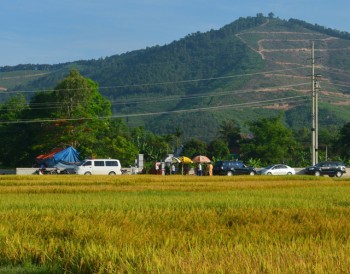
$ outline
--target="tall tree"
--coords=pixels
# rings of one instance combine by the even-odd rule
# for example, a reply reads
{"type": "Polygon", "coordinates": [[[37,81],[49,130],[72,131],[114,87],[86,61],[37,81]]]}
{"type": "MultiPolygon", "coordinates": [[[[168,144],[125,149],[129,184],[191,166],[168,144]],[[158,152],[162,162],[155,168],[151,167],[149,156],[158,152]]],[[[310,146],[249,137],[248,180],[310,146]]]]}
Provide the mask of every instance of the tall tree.
{"type": "Polygon", "coordinates": [[[151,132],[146,131],[143,127],[139,127],[132,130],[131,134],[133,143],[138,148],[139,153],[144,154],[145,161],[153,162],[163,160],[168,152],[168,142],[167,144],[168,139],[161,136],[156,135],[151,132]]]}
{"type": "Polygon", "coordinates": [[[208,149],[210,158],[213,160],[223,160],[228,159],[230,153],[229,149],[227,145],[228,144],[223,141],[217,139],[210,142],[208,149]]]}
{"type": "Polygon", "coordinates": [[[132,143],[127,129],[121,120],[111,118],[111,105],[99,92],[97,83],[80,75],[78,71],[72,70],[68,76],[64,79],[51,91],[41,92],[34,95],[28,107],[24,97],[14,97],[6,104],[0,107],[0,119],[4,122],[14,122],[10,124],[0,124],[0,134],[2,141],[2,145],[0,149],[0,164],[10,166],[33,164],[35,156],[57,147],[75,146],[83,157],[115,157],[121,160],[122,164],[133,164],[138,152],[137,147],[132,143]]]}
{"type": "Polygon", "coordinates": [[[28,108],[24,96],[20,95],[19,96],[15,96],[9,99],[9,101],[0,107],[0,122],[1,120],[0,129],[1,142],[0,151],[0,165],[4,167],[9,167],[14,166],[18,163],[24,163],[28,155],[28,151],[26,150],[31,139],[31,135],[27,133],[28,124],[23,124],[19,121],[24,117],[23,114],[28,108]]]}
{"type": "Polygon", "coordinates": [[[249,128],[254,138],[244,140],[241,146],[241,151],[245,159],[254,158],[259,158],[265,164],[279,163],[283,162],[288,163],[292,161],[297,145],[293,135],[292,131],[284,126],[281,121],[281,116],[274,118],[263,118],[249,123],[249,128]]]}
{"type": "Polygon", "coordinates": [[[184,144],[183,151],[182,150],[183,155],[187,156],[191,158],[192,158],[197,155],[207,155],[208,153],[208,148],[206,143],[198,139],[194,138],[193,138],[184,144]]]}
{"type": "Polygon", "coordinates": [[[110,102],[103,97],[98,90],[98,84],[90,79],[84,77],[76,70],[72,70],[66,78],[55,87],[53,94],[56,102],[60,103],[57,110],[53,113],[68,119],[71,118],[82,117],[86,118],[100,116],[107,116],[111,115],[110,102]]]}
{"type": "MultiPolygon", "coordinates": [[[[37,124],[38,130],[37,141],[34,145],[33,150],[39,149],[46,151],[56,146],[64,147],[70,145],[76,147],[83,155],[88,156],[95,154],[97,149],[100,145],[101,136],[108,130],[111,112],[110,103],[102,97],[98,90],[98,84],[90,79],[85,78],[76,70],[72,70],[68,76],[56,86],[54,90],[47,94],[39,94],[33,98],[31,106],[35,103],[46,98],[50,105],[46,108],[44,113],[49,116],[41,122],[37,124]],[[45,121],[48,117],[52,121],[45,121]]],[[[37,117],[38,111],[32,113],[33,118],[40,119],[44,117],[37,117]]]]}
{"type": "Polygon", "coordinates": [[[173,134],[175,138],[175,149],[179,148],[181,144],[181,138],[183,135],[184,134],[182,130],[178,127],[176,127],[174,132],[173,134]]]}
{"type": "Polygon", "coordinates": [[[348,160],[350,159],[350,122],[348,123],[347,123],[340,129],[340,133],[339,138],[337,144],[340,155],[348,160]]]}
{"type": "Polygon", "coordinates": [[[224,120],[221,124],[218,131],[218,138],[223,140],[224,141],[228,144],[230,150],[232,151],[238,148],[241,140],[241,131],[240,126],[236,120],[232,119],[227,119],[229,120],[224,120]]]}

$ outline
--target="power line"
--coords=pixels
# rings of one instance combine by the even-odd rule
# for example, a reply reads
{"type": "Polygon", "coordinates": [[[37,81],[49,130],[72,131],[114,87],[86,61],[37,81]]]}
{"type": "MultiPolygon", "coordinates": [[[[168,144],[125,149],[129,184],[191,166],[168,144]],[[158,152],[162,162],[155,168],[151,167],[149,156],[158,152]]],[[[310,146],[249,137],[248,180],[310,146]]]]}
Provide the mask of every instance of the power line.
{"type": "MultiPolygon", "coordinates": [[[[269,100],[245,103],[220,106],[216,106],[201,108],[182,110],[178,110],[158,112],[142,113],[118,115],[114,115],[110,117],[87,118],[65,119],[50,119],[46,118],[34,120],[27,120],[0,122],[1,124],[8,123],[29,123],[46,122],[82,120],[116,118],[131,117],[144,116],[168,114],[201,111],[207,111],[230,108],[249,107],[258,107],[260,105],[276,102],[280,102],[283,100],[295,98],[299,98],[300,96],[281,98],[269,100]]],[[[126,104],[131,103],[135,104],[144,103],[177,100],[183,100],[199,98],[205,98],[229,95],[231,94],[235,94],[251,92],[258,92],[265,91],[268,89],[282,89],[305,85],[306,83],[299,83],[301,84],[279,86],[275,87],[255,90],[239,90],[222,92],[209,94],[205,93],[192,95],[163,98],[161,98],[150,100],[126,101],[122,102],[112,102],[112,105],[126,104]]],[[[202,81],[207,81],[233,78],[275,73],[303,69],[307,68],[303,66],[294,68],[261,72],[227,76],[187,80],[162,82],[142,84],[138,84],[118,86],[108,86],[98,88],[100,89],[106,89],[132,87],[153,86],[157,85],[176,84],[195,82],[202,81]]],[[[57,104],[62,105],[62,103],[38,103],[36,106],[45,105],[42,109],[55,108],[57,104]]],[[[13,91],[10,93],[29,92],[34,92],[32,91],[13,91]]],[[[65,91],[84,90],[86,89],[68,89],[65,91]]],[[[31,106],[35,108],[35,103],[32,103],[31,106]]],[[[51,92],[53,90],[45,90],[51,92]]],[[[46,92],[43,89],[41,92],[46,92]]]]}
{"type": "Polygon", "coordinates": [[[333,85],[342,87],[346,87],[350,88],[350,85],[340,84],[331,83],[333,84],[333,85]]]}
{"type": "MultiPolygon", "coordinates": [[[[173,96],[164,96],[168,98],[161,98],[149,100],[136,100],[132,99],[120,101],[118,100],[108,100],[114,105],[127,104],[131,104],[144,103],[150,101],[150,102],[161,101],[180,100],[197,98],[206,97],[211,97],[219,95],[227,95],[244,93],[253,92],[262,92],[270,90],[283,89],[301,86],[309,84],[309,83],[306,82],[302,83],[296,84],[277,86],[267,87],[255,89],[246,89],[232,90],[220,92],[210,93],[207,92],[187,95],[173,96]]],[[[46,103],[48,102],[36,103],[30,102],[25,105],[32,106],[40,106],[42,105],[47,106],[54,105],[52,106],[58,105],[62,106],[62,102],[54,102],[46,103]]],[[[68,103],[81,103],[84,101],[72,101],[68,103]]]]}
{"type": "Polygon", "coordinates": [[[217,106],[188,109],[167,111],[153,112],[144,113],[124,114],[120,115],[104,116],[89,118],[85,117],[81,118],[69,118],[65,119],[61,118],[52,118],[54,119],[47,118],[31,120],[4,121],[1,121],[0,124],[10,124],[31,123],[55,122],[68,121],[78,121],[91,120],[102,119],[119,118],[136,117],[149,116],[171,114],[188,113],[193,112],[208,111],[212,111],[225,109],[232,108],[256,107],[261,106],[266,103],[277,103],[275,102],[283,103],[283,100],[291,100],[295,99],[299,100],[303,99],[304,101],[309,100],[307,95],[301,95],[297,96],[293,96],[275,99],[265,100],[245,103],[233,104],[217,106]]]}
{"type": "MultiPolygon", "coordinates": [[[[306,83],[302,83],[290,85],[284,85],[280,86],[268,87],[257,89],[246,89],[234,90],[221,92],[209,93],[211,94],[205,93],[201,93],[192,95],[176,96],[162,97],[150,100],[134,100],[136,101],[128,100],[122,102],[118,101],[109,101],[112,106],[118,105],[133,104],[143,104],[147,103],[168,102],[178,100],[186,100],[202,98],[207,98],[223,96],[242,94],[254,92],[262,92],[274,90],[284,89],[302,86],[310,84],[305,82],[306,83]]],[[[39,103],[29,103],[24,106],[30,106],[30,109],[34,110],[53,109],[57,109],[67,104],[72,104],[76,107],[79,103],[83,103],[83,101],[71,101],[73,102],[61,103],[63,102],[39,103]]],[[[3,108],[3,110],[14,110],[16,109],[10,108],[3,108]]]]}
{"type": "MultiPolygon", "coordinates": [[[[150,83],[136,84],[119,85],[111,86],[106,86],[98,87],[98,89],[115,89],[135,87],[145,87],[161,85],[180,84],[191,83],[195,82],[208,81],[228,79],[241,77],[245,77],[257,75],[268,74],[288,71],[305,69],[309,68],[304,66],[287,69],[276,70],[261,72],[250,73],[234,75],[215,77],[204,78],[184,80],[174,81],[170,81],[150,83]]],[[[13,91],[9,91],[5,94],[20,93],[27,93],[46,92],[50,92],[55,91],[52,89],[45,90],[41,90],[33,91],[34,90],[27,91],[23,90],[13,91]]],[[[59,92],[62,91],[84,91],[90,88],[80,88],[78,89],[65,89],[59,90],[61,89],[54,90],[59,92]]]]}
{"type": "Polygon", "coordinates": [[[176,100],[185,100],[190,99],[207,98],[221,96],[230,95],[235,94],[233,95],[239,94],[255,92],[263,92],[270,89],[283,89],[300,86],[303,86],[310,83],[299,83],[301,84],[287,85],[279,86],[262,88],[258,89],[244,89],[221,92],[210,93],[210,94],[206,93],[191,95],[166,98],[161,98],[149,100],[128,101],[112,103],[112,105],[131,104],[135,104],[153,102],[169,101],[176,100]]]}

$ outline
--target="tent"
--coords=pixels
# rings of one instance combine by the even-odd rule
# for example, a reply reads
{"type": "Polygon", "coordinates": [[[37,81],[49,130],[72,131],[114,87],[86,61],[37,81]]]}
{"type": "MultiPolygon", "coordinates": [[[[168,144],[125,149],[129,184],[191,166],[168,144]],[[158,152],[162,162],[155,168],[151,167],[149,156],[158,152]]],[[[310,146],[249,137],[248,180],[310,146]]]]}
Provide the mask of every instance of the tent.
{"type": "Polygon", "coordinates": [[[79,157],[79,152],[74,148],[70,146],[65,149],[60,148],[56,148],[52,150],[48,153],[40,155],[36,157],[36,162],[39,166],[43,164],[47,167],[52,167],[65,168],[73,166],[71,165],[76,165],[80,162],[79,157]]]}

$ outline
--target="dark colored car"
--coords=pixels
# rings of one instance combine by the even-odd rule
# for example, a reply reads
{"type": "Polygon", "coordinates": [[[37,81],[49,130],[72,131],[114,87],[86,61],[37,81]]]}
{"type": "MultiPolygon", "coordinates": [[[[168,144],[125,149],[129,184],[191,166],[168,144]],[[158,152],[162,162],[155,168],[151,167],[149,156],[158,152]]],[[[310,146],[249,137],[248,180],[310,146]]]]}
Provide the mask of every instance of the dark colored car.
{"type": "Polygon", "coordinates": [[[226,160],[228,161],[217,161],[213,169],[213,174],[216,175],[225,175],[229,176],[236,175],[254,175],[257,173],[256,172],[255,168],[248,166],[247,167],[244,163],[237,161],[232,161],[226,160]]]}
{"type": "Polygon", "coordinates": [[[336,176],[337,177],[341,177],[345,172],[346,174],[346,168],[344,163],[343,162],[335,161],[327,161],[325,162],[320,162],[317,164],[313,166],[307,167],[305,170],[305,174],[318,176],[325,175],[332,177],[336,176]]]}

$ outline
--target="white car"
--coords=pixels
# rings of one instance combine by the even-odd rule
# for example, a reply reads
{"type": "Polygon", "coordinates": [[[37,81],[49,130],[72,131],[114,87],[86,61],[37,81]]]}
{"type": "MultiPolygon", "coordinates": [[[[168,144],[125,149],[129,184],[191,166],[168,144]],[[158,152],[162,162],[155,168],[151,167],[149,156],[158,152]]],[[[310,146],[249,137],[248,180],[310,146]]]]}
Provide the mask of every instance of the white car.
{"type": "Polygon", "coordinates": [[[258,172],[258,174],[265,175],[295,175],[295,171],[294,168],[292,168],[284,164],[274,164],[276,165],[271,165],[264,168],[258,172]]]}

